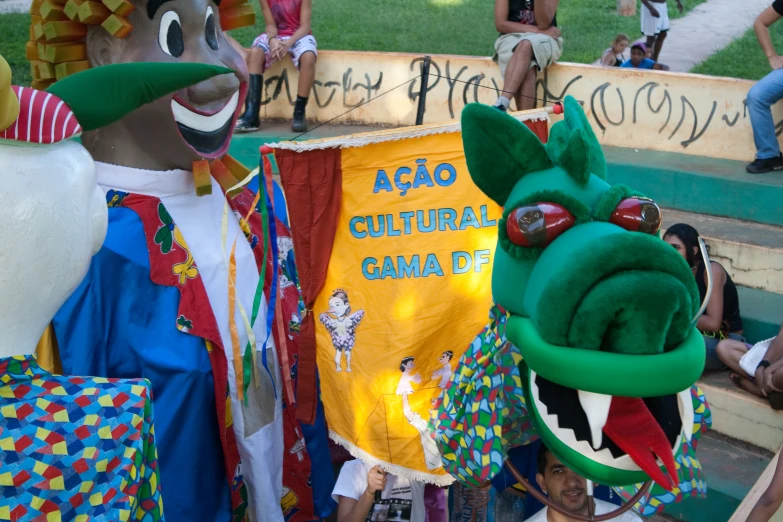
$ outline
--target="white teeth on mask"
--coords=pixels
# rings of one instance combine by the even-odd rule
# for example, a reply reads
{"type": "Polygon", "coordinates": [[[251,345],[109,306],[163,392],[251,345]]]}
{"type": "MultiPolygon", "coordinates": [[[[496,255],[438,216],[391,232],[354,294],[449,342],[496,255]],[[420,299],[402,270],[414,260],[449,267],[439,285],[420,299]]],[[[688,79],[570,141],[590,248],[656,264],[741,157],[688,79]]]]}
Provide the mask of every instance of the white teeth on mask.
{"type": "Polygon", "coordinates": [[[691,393],[691,388],[682,391],[677,394],[678,400],[678,406],[682,424],[682,428],[688,441],[690,443],[693,435],[694,416],[693,403],[691,393]]]}
{"type": "Polygon", "coordinates": [[[209,116],[196,113],[181,104],[174,99],[170,102],[175,121],[189,128],[203,132],[214,132],[222,128],[233,116],[236,110],[239,99],[239,91],[236,91],[222,109],[215,114],[209,116]]]}
{"type": "Polygon", "coordinates": [[[608,395],[600,394],[581,390],[577,390],[580,403],[587,417],[591,432],[592,445],[594,449],[598,450],[602,444],[603,428],[606,424],[608,418],[612,397],[608,395]]]}

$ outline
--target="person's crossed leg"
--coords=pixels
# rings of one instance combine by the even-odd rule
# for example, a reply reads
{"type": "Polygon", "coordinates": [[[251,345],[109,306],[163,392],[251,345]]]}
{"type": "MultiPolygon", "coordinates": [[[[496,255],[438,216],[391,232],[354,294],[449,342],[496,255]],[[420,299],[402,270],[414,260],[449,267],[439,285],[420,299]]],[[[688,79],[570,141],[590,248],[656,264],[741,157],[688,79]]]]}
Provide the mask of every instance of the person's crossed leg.
{"type": "Polygon", "coordinates": [[[525,110],[535,108],[535,88],[537,67],[531,64],[533,57],[533,46],[529,40],[521,40],[515,49],[506,67],[502,92],[495,105],[505,111],[509,108],[511,97],[515,99],[517,110],[525,110]]]}
{"type": "Polygon", "coordinates": [[[735,385],[757,396],[766,398],[774,409],[779,410],[783,409],[783,353],[783,326],[775,339],[752,346],[742,342],[726,338],[717,345],[716,352],[721,361],[734,372],[729,377],[735,385]]]}

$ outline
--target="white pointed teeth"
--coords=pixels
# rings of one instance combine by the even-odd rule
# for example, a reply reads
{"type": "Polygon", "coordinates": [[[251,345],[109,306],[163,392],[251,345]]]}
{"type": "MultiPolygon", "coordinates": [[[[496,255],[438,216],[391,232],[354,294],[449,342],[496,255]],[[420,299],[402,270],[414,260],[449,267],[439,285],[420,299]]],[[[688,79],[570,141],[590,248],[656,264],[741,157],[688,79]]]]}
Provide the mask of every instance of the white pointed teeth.
{"type": "Polygon", "coordinates": [[[694,416],[693,403],[691,393],[691,389],[689,388],[682,391],[677,394],[678,400],[678,406],[682,424],[682,428],[688,441],[690,443],[693,435],[694,416]]]}
{"type": "Polygon", "coordinates": [[[606,424],[608,417],[611,404],[612,396],[585,391],[581,390],[577,390],[580,403],[586,415],[590,427],[592,444],[593,448],[598,450],[602,444],[603,428],[606,424]]]}

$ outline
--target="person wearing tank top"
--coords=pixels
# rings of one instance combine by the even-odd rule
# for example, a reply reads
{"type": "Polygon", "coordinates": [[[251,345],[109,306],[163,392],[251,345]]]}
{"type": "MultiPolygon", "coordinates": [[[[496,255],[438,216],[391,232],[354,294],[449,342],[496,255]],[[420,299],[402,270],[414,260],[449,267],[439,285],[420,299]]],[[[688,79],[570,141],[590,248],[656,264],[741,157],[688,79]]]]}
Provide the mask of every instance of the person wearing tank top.
{"type": "Polygon", "coordinates": [[[535,93],[536,73],[552,64],[562,55],[563,43],[560,30],[557,26],[556,12],[560,0],[495,0],[495,25],[500,34],[495,43],[495,52],[493,59],[499,66],[504,79],[503,89],[494,106],[506,112],[509,108],[511,99],[515,100],[517,111],[535,108],[535,93]]]}
{"type": "MultiPolygon", "coordinates": [[[[723,339],[732,339],[743,342],[743,324],[741,316],[737,288],[726,270],[718,262],[710,262],[713,278],[713,289],[706,310],[698,320],[697,327],[702,333],[705,341],[706,356],[705,369],[712,370],[722,370],[728,368],[719,358],[716,350],[719,342],[723,339]]],[[[681,223],[671,226],[665,233],[664,240],[677,250],[686,260],[693,270],[702,303],[707,296],[707,276],[705,263],[699,248],[699,233],[689,225],[681,223]]]]}

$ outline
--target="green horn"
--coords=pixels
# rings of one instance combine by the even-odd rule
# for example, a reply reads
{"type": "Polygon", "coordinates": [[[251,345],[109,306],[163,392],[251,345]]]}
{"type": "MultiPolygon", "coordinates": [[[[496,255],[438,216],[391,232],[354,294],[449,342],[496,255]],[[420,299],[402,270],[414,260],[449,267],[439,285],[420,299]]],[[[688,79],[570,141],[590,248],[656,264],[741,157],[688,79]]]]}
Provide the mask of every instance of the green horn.
{"type": "Polygon", "coordinates": [[[56,82],[47,91],[61,98],[74,113],[80,125],[86,132],[114,123],[141,106],[186,87],[199,83],[210,78],[224,74],[233,74],[233,70],[225,67],[196,63],[164,63],[139,62],[114,64],[93,68],[74,74],[56,82]]]}

